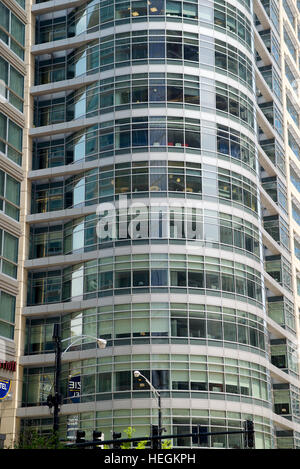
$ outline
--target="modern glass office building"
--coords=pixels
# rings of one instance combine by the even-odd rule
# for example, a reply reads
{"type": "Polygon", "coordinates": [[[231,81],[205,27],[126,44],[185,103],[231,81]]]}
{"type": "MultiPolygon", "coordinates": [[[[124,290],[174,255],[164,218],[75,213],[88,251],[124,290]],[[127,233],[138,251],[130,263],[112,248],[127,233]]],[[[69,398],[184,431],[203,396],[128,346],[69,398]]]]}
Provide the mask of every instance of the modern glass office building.
{"type": "MultiPolygon", "coordinates": [[[[54,383],[53,324],[59,323],[67,352],[62,356],[60,437],[71,442],[77,429],[84,430],[88,440],[95,429],[104,432],[106,438],[133,425],[137,436],[149,435],[151,424],[158,424],[158,404],[146,383],[135,378],[133,372],[138,369],[161,394],[162,422],[168,433],[177,434],[173,447],[193,447],[193,439],[180,436],[202,425],[210,431],[239,430],[246,419],[254,420],[256,448],[299,448],[300,430],[298,347],[300,277],[300,162],[298,34],[299,3],[294,0],[89,0],[20,2],[1,0],[0,5],[9,19],[7,27],[0,23],[0,34],[7,34],[5,49],[21,67],[24,53],[13,14],[26,23],[25,73],[25,109],[20,84],[12,68],[8,69],[6,108],[10,110],[0,127],[0,204],[3,197],[3,218],[15,225],[20,210],[20,244],[16,320],[8,320],[0,306],[0,318],[14,330],[18,364],[11,404],[13,417],[7,439],[31,427],[44,435],[52,430],[53,419],[46,402],[54,383]],[[2,171],[2,159],[7,167],[24,166],[19,207],[9,172],[2,171]],[[16,115],[24,118],[24,139],[18,134],[16,115]],[[108,340],[106,350],[97,349],[95,336],[108,340]],[[69,391],[75,382],[78,390],[76,397],[69,391]]],[[[0,217],[0,266],[5,277],[17,275],[17,258],[12,259],[12,240],[5,238],[0,217]]],[[[242,448],[244,438],[238,434],[209,437],[207,446],[214,448],[242,448]]]]}

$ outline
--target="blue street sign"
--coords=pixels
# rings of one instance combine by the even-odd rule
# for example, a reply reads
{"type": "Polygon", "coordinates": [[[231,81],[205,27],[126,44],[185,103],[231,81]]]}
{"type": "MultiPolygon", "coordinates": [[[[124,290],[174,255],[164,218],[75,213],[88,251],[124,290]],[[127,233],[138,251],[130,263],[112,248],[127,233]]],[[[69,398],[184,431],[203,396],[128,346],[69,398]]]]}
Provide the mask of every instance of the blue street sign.
{"type": "Polygon", "coordinates": [[[10,390],[11,385],[11,381],[9,380],[4,379],[0,379],[0,399],[5,399],[7,396],[10,390]]]}
{"type": "Polygon", "coordinates": [[[69,398],[70,398],[73,403],[79,403],[80,401],[81,378],[80,376],[81,375],[74,375],[69,378],[68,391],[69,398]]]}

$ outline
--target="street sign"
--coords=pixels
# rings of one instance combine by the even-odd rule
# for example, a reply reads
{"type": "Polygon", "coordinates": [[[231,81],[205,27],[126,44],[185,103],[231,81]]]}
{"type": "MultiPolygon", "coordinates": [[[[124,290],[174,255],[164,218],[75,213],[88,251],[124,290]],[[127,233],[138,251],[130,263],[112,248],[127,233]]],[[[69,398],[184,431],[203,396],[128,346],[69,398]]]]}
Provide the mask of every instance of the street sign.
{"type": "Polygon", "coordinates": [[[78,403],[81,401],[80,400],[81,378],[79,374],[77,375],[71,376],[69,379],[68,389],[68,393],[70,400],[71,398],[72,403],[78,403]]]}
{"type": "Polygon", "coordinates": [[[10,389],[11,385],[11,381],[9,380],[4,379],[0,379],[0,399],[4,399],[8,396],[10,389]]]}

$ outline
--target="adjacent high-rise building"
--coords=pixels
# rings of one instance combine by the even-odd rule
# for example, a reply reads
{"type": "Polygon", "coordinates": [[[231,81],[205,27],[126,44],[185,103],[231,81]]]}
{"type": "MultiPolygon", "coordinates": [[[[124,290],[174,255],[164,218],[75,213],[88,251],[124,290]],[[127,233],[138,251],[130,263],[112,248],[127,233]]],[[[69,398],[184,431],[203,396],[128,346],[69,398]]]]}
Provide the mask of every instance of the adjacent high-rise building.
{"type": "Polygon", "coordinates": [[[21,299],[26,285],[21,283],[23,276],[21,261],[25,244],[24,229],[26,220],[20,206],[26,203],[28,183],[24,181],[25,168],[28,163],[26,148],[27,142],[26,135],[30,120],[28,114],[29,93],[24,93],[28,86],[28,80],[30,75],[27,70],[28,58],[30,54],[30,46],[26,47],[27,43],[25,34],[28,18],[25,9],[25,0],[2,0],[0,4],[0,447],[4,446],[4,441],[10,445],[12,436],[16,434],[16,398],[20,382],[19,370],[16,365],[17,359],[23,352],[19,351],[20,338],[25,330],[25,322],[22,318],[21,299]],[[23,320],[24,326],[20,325],[23,320]]]}
{"type": "MultiPolygon", "coordinates": [[[[246,419],[254,420],[256,448],[300,448],[299,314],[300,296],[300,69],[300,2],[295,0],[68,0],[32,1],[0,0],[0,352],[0,378],[11,381],[11,391],[1,404],[0,440],[9,444],[28,428],[45,435],[53,429],[53,415],[46,404],[48,395],[53,393],[55,375],[53,325],[60,324],[63,347],[60,389],[62,396],[59,423],[60,439],[71,442],[79,428],[91,439],[93,430],[104,431],[105,437],[133,426],[137,436],[149,435],[151,424],[158,424],[158,403],[147,381],[161,394],[162,426],[179,437],[173,440],[173,446],[187,448],[196,444],[184,435],[201,425],[211,431],[239,430],[246,419]],[[97,348],[96,337],[108,340],[105,350],[97,348]],[[147,380],[133,376],[137,369],[147,380]]],[[[208,447],[243,448],[243,435],[212,435],[207,442],[208,447]]]]}

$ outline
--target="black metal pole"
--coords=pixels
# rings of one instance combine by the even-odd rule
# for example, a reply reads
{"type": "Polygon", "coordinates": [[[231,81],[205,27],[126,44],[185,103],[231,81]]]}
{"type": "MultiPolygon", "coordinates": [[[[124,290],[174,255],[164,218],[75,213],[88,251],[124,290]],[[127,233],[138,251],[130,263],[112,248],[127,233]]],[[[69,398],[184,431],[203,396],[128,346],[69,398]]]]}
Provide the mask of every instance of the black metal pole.
{"type": "MultiPolygon", "coordinates": [[[[249,430],[234,430],[232,431],[208,432],[204,432],[199,434],[197,433],[177,434],[173,434],[167,435],[163,437],[161,435],[148,437],[141,437],[122,439],[118,439],[118,444],[125,442],[136,442],[148,440],[147,441],[159,440],[163,438],[172,439],[176,439],[179,437],[195,437],[199,438],[199,436],[203,437],[204,436],[223,435],[240,434],[244,434],[249,433],[249,430]]],[[[66,446],[70,447],[74,446],[79,447],[83,447],[99,445],[99,441],[88,441],[90,442],[78,443],[71,443],[66,446]]],[[[117,441],[114,439],[112,440],[105,440],[101,442],[101,445],[106,445],[115,443],[117,441]]],[[[254,435],[254,429],[250,433],[254,435]]]]}
{"type": "MultiPolygon", "coordinates": [[[[159,392],[158,395],[158,433],[160,437],[162,434],[162,422],[161,405],[161,397],[159,392]]],[[[161,449],[161,439],[159,439],[158,442],[158,449],[161,449]]]]}
{"type": "Polygon", "coordinates": [[[54,409],[53,416],[53,433],[57,436],[59,428],[59,417],[60,395],[60,387],[61,365],[61,341],[60,328],[60,324],[54,324],[53,333],[53,338],[55,342],[55,373],[54,396],[54,406],[53,404],[54,409]]]}

